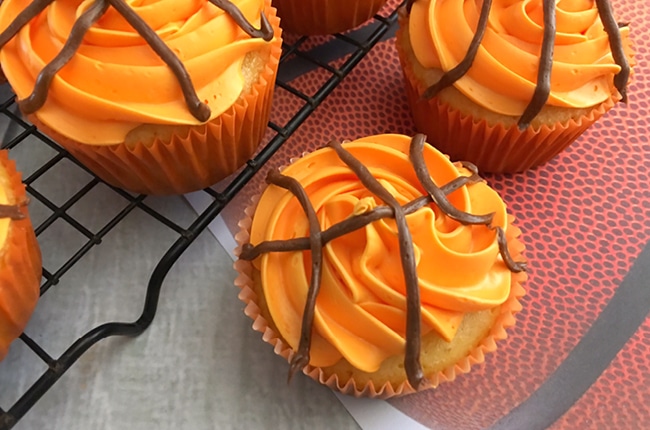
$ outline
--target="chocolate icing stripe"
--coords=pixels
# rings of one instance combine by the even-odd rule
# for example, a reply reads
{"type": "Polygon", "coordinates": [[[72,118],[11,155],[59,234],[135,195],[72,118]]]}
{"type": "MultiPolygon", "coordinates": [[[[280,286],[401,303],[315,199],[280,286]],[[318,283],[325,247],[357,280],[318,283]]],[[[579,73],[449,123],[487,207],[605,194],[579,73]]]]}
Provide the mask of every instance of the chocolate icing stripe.
{"type": "MultiPolygon", "coordinates": [[[[362,214],[352,216],[345,220],[333,225],[322,232],[321,240],[323,245],[337,238],[350,233],[383,218],[388,218],[393,216],[393,210],[387,206],[378,206],[373,209],[362,214]]],[[[310,243],[309,238],[292,238],[294,239],[264,241],[257,245],[245,244],[242,248],[239,258],[246,260],[252,260],[265,253],[272,252],[285,252],[310,249],[310,243]]],[[[465,185],[481,181],[483,179],[475,175],[467,177],[463,176],[456,178],[443,187],[442,190],[445,194],[449,194],[465,185]]],[[[429,195],[419,197],[401,207],[406,215],[412,213],[434,202],[429,195]]]]}
{"type": "Polygon", "coordinates": [[[266,178],[267,182],[288,190],[296,197],[308,218],[309,228],[309,237],[312,265],[312,272],[303,314],[300,339],[298,349],[291,360],[288,379],[290,380],[297,370],[303,369],[309,362],[316,299],[321,286],[323,258],[322,253],[321,228],[316,213],[305,190],[297,180],[291,177],[283,175],[275,170],[270,170],[266,178]]]}
{"type": "Polygon", "coordinates": [[[458,161],[455,163],[459,164],[466,169],[472,173],[472,175],[478,175],[479,171],[478,172],[478,167],[474,164],[468,161],[458,161]]]}
{"type": "MultiPolygon", "coordinates": [[[[210,119],[211,111],[207,104],[200,101],[189,75],[182,62],[169,48],[149,25],[137,15],[129,5],[122,0],[96,0],[91,7],[82,14],[80,18],[76,21],[63,49],[52,62],[46,65],[37,78],[34,90],[28,98],[19,102],[21,109],[27,113],[32,113],[39,109],[45,103],[50,84],[54,76],[72,57],[82,42],[84,34],[92,24],[104,14],[106,1],[117,10],[153,49],[160,58],[169,66],[179,83],[189,111],[199,121],[204,122],[210,119]],[[90,24],[80,21],[94,8],[103,8],[100,14],[92,19],[90,24]],[[85,29],[77,34],[74,29],[85,29]]],[[[259,37],[266,41],[272,40],[274,33],[273,29],[266,16],[261,12],[261,26],[258,30],[248,22],[236,5],[227,0],[208,0],[213,4],[226,12],[237,24],[242,30],[252,37],[259,37]]],[[[13,38],[29,21],[33,19],[55,0],[34,0],[20,13],[0,35],[0,49],[13,38]]]]}
{"type": "Polygon", "coordinates": [[[20,211],[20,205],[8,205],[0,204],[0,218],[9,218],[15,220],[24,219],[25,215],[20,211]]]}
{"type": "Polygon", "coordinates": [[[500,253],[507,267],[513,272],[522,272],[526,271],[527,266],[525,262],[518,262],[513,259],[509,251],[508,246],[506,235],[504,230],[500,227],[494,227],[497,233],[497,241],[499,248],[500,253]]]}
{"type": "Polygon", "coordinates": [[[266,41],[272,41],[274,33],[273,29],[263,11],[260,18],[261,22],[260,29],[255,28],[251,23],[249,23],[237,6],[226,0],[208,0],[213,4],[227,13],[242,29],[245,32],[250,36],[254,38],[261,38],[266,41]]]}
{"type": "Polygon", "coordinates": [[[405,358],[404,362],[407,378],[411,386],[417,391],[425,380],[420,362],[421,320],[420,297],[416,265],[411,234],[407,224],[404,212],[395,198],[372,175],[369,170],[350,153],[342,147],[341,143],[333,140],[328,144],[334,149],[341,160],[354,172],[365,187],[392,208],[397,228],[401,263],[406,283],[407,297],[406,329],[407,333],[405,358]]]}
{"type": "MultiPolygon", "coordinates": [[[[388,218],[393,216],[393,210],[387,206],[378,206],[373,209],[362,214],[352,216],[345,220],[333,225],[322,233],[321,242],[323,246],[332,240],[350,233],[382,218],[388,218]]],[[[254,246],[250,244],[243,245],[239,258],[243,260],[252,260],[265,253],[274,252],[287,252],[310,249],[310,238],[294,238],[289,239],[264,241],[254,246]]],[[[500,227],[489,227],[496,231],[499,251],[508,269],[513,272],[521,272],[526,270],[526,261],[515,261],[510,254],[504,230],[500,227]]],[[[441,188],[444,193],[449,194],[465,185],[482,181],[480,177],[473,175],[468,177],[463,176],[456,178],[441,188]]],[[[405,214],[410,214],[434,202],[430,196],[421,196],[402,206],[405,214]]]]}
{"type": "Polygon", "coordinates": [[[69,36],[60,52],[44,67],[38,75],[32,93],[25,99],[19,100],[18,104],[23,112],[29,114],[34,112],[43,106],[47,99],[49,89],[52,81],[57,72],[67,64],[77,51],[87,31],[106,11],[108,7],[106,0],[97,0],[85,11],[81,15],[74,23],[69,36]]]}
{"type": "MultiPolygon", "coordinates": [[[[544,0],[544,33],[536,86],[533,97],[517,123],[520,130],[527,128],[532,120],[541,110],[548,99],[550,92],[550,80],[555,34],[555,9],[556,5],[554,0],[544,0]],[[552,21],[552,25],[548,24],[552,21]]],[[[622,68],[614,78],[614,84],[621,95],[621,101],[627,102],[627,85],[630,74],[630,66],[623,47],[620,31],[620,27],[626,27],[629,23],[617,23],[614,18],[610,0],[595,0],[600,18],[609,39],[610,48],[615,63],[622,68]]],[[[479,17],[479,24],[464,58],[456,67],[444,73],[440,80],[425,90],[421,98],[428,99],[433,97],[441,90],[451,85],[467,73],[479,48],[485,29],[481,27],[483,22],[487,25],[492,0],[484,0],[479,17]]],[[[405,8],[408,14],[416,0],[405,0],[405,8]]]]}
{"type": "Polygon", "coordinates": [[[423,157],[423,153],[425,141],[425,136],[422,134],[417,134],[412,138],[409,150],[409,157],[416,173],[417,178],[430,196],[435,204],[449,217],[465,225],[474,224],[479,224],[490,225],[493,219],[494,213],[482,215],[475,215],[459,210],[450,203],[445,194],[432,180],[429,172],[423,157]]]}
{"type": "MultiPolygon", "coordinates": [[[[619,25],[615,20],[610,2],[607,0],[596,0],[599,15],[609,39],[611,52],[615,62],[622,68],[614,78],[614,83],[622,98],[621,102],[627,102],[627,83],[629,79],[630,71],[630,67],[623,48],[619,25]]],[[[622,25],[627,27],[627,24],[622,25]]]]}
{"type": "Polygon", "coordinates": [[[487,27],[488,19],[492,3],[492,0],[484,0],[482,6],[476,31],[471,41],[467,52],[465,56],[458,65],[443,74],[439,81],[427,88],[421,97],[425,99],[432,98],[443,89],[451,85],[466,74],[469,70],[475,58],[485,33],[487,27]]]}
{"type": "Polygon", "coordinates": [[[35,17],[55,0],[34,0],[22,11],[17,16],[10,24],[0,35],[0,49],[19,32],[29,21],[35,17]]]}
{"type": "Polygon", "coordinates": [[[146,22],[134,12],[132,8],[122,0],[107,0],[126,20],[152,48],[156,53],[169,67],[179,82],[182,91],[188,108],[192,115],[199,121],[204,122],[210,118],[211,112],[209,106],[199,100],[192,83],[189,75],[183,64],[180,60],[146,22]]]}
{"type": "Polygon", "coordinates": [[[540,58],[538,68],[537,84],[532,98],[518,122],[518,126],[520,130],[527,128],[543,107],[548,99],[551,89],[551,72],[553,61],[553,55],[555,39],[556,25],[556,4],[555,0],[543,0],[543,11],[544,31],[540,58]]]}
{"type": "MultiPolygon", "coordinates": [[[[239,259],[252,260],[263,253],[305,250],[312,249],[312,277],[303,316],[299,349],[291,361],[289,378],[299,369],[303,368],[309,361],[309,347],[303,347],[310,344],[317,295],[319,290],[322,264],[322,248],[327,242],[363,227],[382,218],[394,217],[397,226],[402,266],[407,289],[407,334],[404,364],[408,380],[412,387],[417,390],[426,382],[419,360],[420,346],[421,317],[419,288],[411,235],[404,215],[414,212],[434,202],[432,195],[420,196],[401,207],[397,201],[372,175],[369,170],[337,141],[330,141],[329,146],[333,148],[339,157],[357,176],[362,184],[370,191],[385,202],[388,206],[379,206],[362,214],[352,216],[321,232],[315,212],[303,187],[297,180],[274,171],[268,173],[267,182],[283,187],[294,194],[307,214],[310,224],[310,237],[281,240],[265,241],[255,246],[244,244],[239,259]],[[314,275],[320,279],[314,280],[314,275]]],[[[453,192],[466,185],[482,181],[474,164],[461,162],[460,166],[468,170],[469,176],[459,176],[438,189],[443,196],[453,192]]],[[[496,230],[499,250],[506,265],[513,271],[525,271],[525,263],[514,262],[509,253],[505,233],[501,227],[487,227],[496,230]]],[[[418,143],[411,142],[411,149],[418,149],[418,143]]],[[[438,206],[444,214],[444,209],[438,206]]]]}

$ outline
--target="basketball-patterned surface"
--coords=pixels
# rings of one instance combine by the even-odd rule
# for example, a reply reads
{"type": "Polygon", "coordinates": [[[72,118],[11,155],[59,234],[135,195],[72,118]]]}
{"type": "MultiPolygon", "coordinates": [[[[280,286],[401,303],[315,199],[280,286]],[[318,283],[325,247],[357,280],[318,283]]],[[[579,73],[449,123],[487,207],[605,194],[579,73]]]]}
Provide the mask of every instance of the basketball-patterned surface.
{"type": "MultiPolygon", "coordinates": [[[[449,429],[506,428],[543,428],[550,425],[555,429],[599,428],[642,429],[650,422],[650,320],[647,315],[650,308],[650,250],[642,252],[650,240],[650,125],[648,116],[650,13],[644,1],[620,0],[612,2],[619,19],[630,22],[636,53],[636,65],[627,105],[619,104],[558,157],[535,170],[513,175],[485,175],[489,183],[502,195],[522,230],[530,269],[524,306],[508,339],[500,343],[497,352],[488,356],[485,364],[437,389],[389,401],[392,405],[429,427],[449,429]]],[[[416,133],[407,106],[403,82],[393,38],[389,38],[378,45],[290,139],[268,164],[269,168],[286,165],[290,159],[326,144],[329,139],[345,140],[385,132],[412,134],[416,133]]],[[[266,169],[223,212],[232,230],[245,205],[261,188],[266,169]]],[[[278,88],[274,102],[277,118],[294,113],[300,103],[288,92],[278,88]]],[[[305,70],[295,73],[301,88],[317,88],[327,79],[326,72],[305,70]]],[[[336,42],[327,37],[317,40],[312,49],[324,49],[336,42]]]]}

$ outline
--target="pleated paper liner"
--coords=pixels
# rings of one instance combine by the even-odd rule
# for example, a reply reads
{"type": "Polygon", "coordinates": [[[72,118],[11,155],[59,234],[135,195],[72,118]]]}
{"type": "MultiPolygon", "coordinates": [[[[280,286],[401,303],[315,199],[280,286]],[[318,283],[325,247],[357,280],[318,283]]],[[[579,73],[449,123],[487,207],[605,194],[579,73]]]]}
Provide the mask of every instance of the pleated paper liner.
{"type": "Polygon", "coordinates": [[[25,218],[17,220],[9,220],[9,228],[5,243],[0,245],[0,361],[5,357],[10,343],[22,333],[36,305],[39,295],[39,290],[42,270],[40,249],[30,219],[26,204],[21,204],[26,202],[27,196],[19,174],[16,170],[14,162],[8,159],[7,151],[1,150],[0,155],[0,184],[6,189],[11,204],[20,204],[20,209],[25,218]]]}
{"type": "MultiPolygon", "coordinates": [[[[497,348],[496,342],[507,337],[506,329],[515,323],[515,314],[521,310],[520,298],[526,294],[521,284],[528,278],[525,272],[512,274],[511,289],[508,299],[495,309],[484,311],[483,318],[493,319],[491,326],[485,327],[477,337],[472,348],[457,353],[458,358],[450,361],[442,367],[428,365],[427,347],[437,343],[438,349],[444,342],[435,334],[428,335],[428,339],[434,339],[430,344],[424,336],[422,347],[422,365],[429,384],[425,389],[437,387],[440,383],[454,380],[457,375],[469,372],[471,367],[484,362],[486,353],[494,352],[497,348]]],[[[377,377],[381,371],[374,373],[364,373],[354,369],[344,358],[336,365],[324,368],[307,365],[303,371],[306,375],[338,392],[357,397],[388,398],[416,392],[408,383],[402,365],[404,356],[393,356],[383,364],[399,368],[399,381],[379,380],[377,377]]],[[[294,354],[293,350],[280,335],[273,322],[266,307],[258,272],[251,262],[239,259],[233,266],[239,272],[234,284],[241,289],[239,297],[246,305],[244,312],[253,320],[253,329],[263,334],[262,339],[273,346],[275,353],[283,357],[289,362],[294,354]]],[[[235,253],[239,255],[242,245],[249,242],[250,232],[254,211],[260,196],[255,196],[250,206],[245,209],[245,217],[239,222],[240,230],[235,238],[239,245],[235,253]]],[[[507,233],[508,247],[515,261],[521,258],[524,247],[518,239],[521,233],[520,229],[513,225],[514,217],[510,216],[507,233]]],[[[394,373],[396,369],[389,369],[394,373]]]]}
{"type": "Polygon", "coordinates": [[[351,29],[360,25],[373,17],[386,2],[385,0],[274,0],[273,5],[277,8],[283,30],[300,35],[323,35],[336,33],[351,29]]]}
{"type": "MultiPolygon", "coordinates": [[[[562,122],[519,130],[518,125],[490,124],[484,119],[462,113],[455,107],[437,97],[426,99],[420,98],[426,89],[426,84],[415,74],[411,57],[405,53],[401,41],[404,36],[404,29],[408,24],[408,20],[402,13],[399,20],[399,27],[396,34],[397,41],[396,45],[403,71],[408,103],[417,130],[427,135],[427,141],[444,153],[448,154],[452,161],[461,160],[470,161],[477,165],[481,172],[502,173],[512,173],[521,172],[544,164],[568,147],[572,143],[587,129],[613,107],[621,97],[616,91],[610,98],[588,110],[584,115],[562,122]]],[[[625,47],[629,59],[634,60],[630,44],[625,47]]]]}
{"type": "Polygon", "coordinates": [[[168,141],[156,140],[151,144],[137,143],[133,145],[120,144],[101,146],[84,144],[65,137],[39,121],[36,115],[27,115],[28,119],[44,133],[62,146],[100,178],[113,186],[137,193],[160,195],[181,194],[209,187],[237,170],[251,157],[263,139],[269,120],[275,80],[281,53],[281,31],[275,9],[269,6],[267,1],[266,14],[275,31],[275,38],[271,46],[270,58],[257,83],[252,86],[248,94],[243,94],[232,107],[216,118],[207,123],[186,128],[185,133],[177,132],[168,141]]]}

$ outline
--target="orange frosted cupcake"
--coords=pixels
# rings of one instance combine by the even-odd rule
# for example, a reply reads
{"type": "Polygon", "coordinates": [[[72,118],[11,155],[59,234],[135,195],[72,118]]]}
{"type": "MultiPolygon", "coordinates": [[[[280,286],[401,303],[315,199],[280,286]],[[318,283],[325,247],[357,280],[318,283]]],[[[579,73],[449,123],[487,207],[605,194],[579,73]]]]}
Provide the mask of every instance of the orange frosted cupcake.
{"type": "Polygon", "coordinates": [[[297,34],[306,35],[322,35],[342,32],[356,27],[372,18],[388,0],[274,0],[273,4],[277,9],[282,22],[282,28],[286,31],[297,34]]]}
{"type": "Polygon", "coordinates": [[[424,142],[424,136],[377,135],[342,144],[335,143],[296,160],[281,172],[271,171],[267,178],[268,186],[241,222],[239,260],[234,264],[240,275],[235,282],[241,289],[240,298],[247,303],[246,312],[276,352],[291,361],[290,374],[299,370],[336,390],[358,396],[389,397],[439,385],[483,361],[485,353],[496,350],[495,341],[505,338],[505,328],[514,324],[513,315],[520,310],[519,298],[525,294],[521,284],[526,279],[518,228],[514,227],[501,198],[479,178],[471,165],[450,162],[446,156],[424,142]]]}
{"type": "Polygon", "coordinates": [[[408,100],[417,129],[427,135],[430,142],[452,158],[471,161],[485,172],[518,172],[537,166],[551,159],[570,144],[619,100],[624,99],[631,55],[628,25],[619,28],[609,7],[599,11],[594,0],[580,1],[565,0],[558,2],[493,0],[481,2],[456,0],[410,0],[400,10],[396,44],[405,77],[408,100]]]}
{"type": "Polygon", "coordinates": [[[0,55],[2,68],[18,99],[19,106],[31,121],[109,184],[135,192],[151,194],[177,194],[208,187],[236,170],[254,153],[266,130],[281,48],[279,21],[269,0],[233,0],[213,3],[207,0],[178,1],[172,2],[157,0],[145,2],[56,0],[40,12],[33,2],[26,0],[6,0],[0,7],[0,46],[5,43],[0,55]],[[24,12],[26,25],[9,25],[20,22],[24,12]]]}
{"type": "Polygon", "coordinates": [[[9,346],[23,331],[37,303],[42,270],[40,250],[27,211],[27,198],[24,186],[13,162],[8,159],[7,150],[0,150],[0,361],[6,356],[9,346]]]}

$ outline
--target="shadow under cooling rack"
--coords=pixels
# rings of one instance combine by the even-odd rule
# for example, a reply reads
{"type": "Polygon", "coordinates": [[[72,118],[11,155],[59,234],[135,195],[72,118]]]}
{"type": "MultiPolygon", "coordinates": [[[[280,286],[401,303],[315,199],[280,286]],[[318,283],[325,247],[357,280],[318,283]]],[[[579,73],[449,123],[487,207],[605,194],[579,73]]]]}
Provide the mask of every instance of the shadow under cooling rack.
{"type": "MultiPolygon", "coordinates": [[[[143,225],[154,234],[162,236],[170,243],[168,249],[160,251],[147,280],[142,280],[140,288],[133,288],[133,301],[142,313],[134,323],[110,322],[100,324],[80,336],[70,333],[70,342],[50,347],[42,334],[30,332],[29,327],[12,348],[22,350],[21,356],[0,367],[0,430],[8,430],[14,426],[88,349],[102,339],[113,336],[136,336],[146,330],[155,317],[161,285],[171,267],[197,237],[310,115],[377,42],[392,35],[397,13],[391,11],[376,17],[360,29],[342,35],[285,39],[275,91],[286,91],[298,100],[293,111],[272,115],[264,143],[257,154],[217,192],[211,189],[205,190],[212,202],[204,211],[190,218],[176,214],[166,199],[131,194],[104,184],[62,149],[21,118],[14,102],[14,96],[7,85],[0,86],[0,129],[4,134],[1,146],[10,150],[10,157],[16,161],[31,199],[30,212],[40,242],[56,245],[43,248],[43,281],[41,287],[41,300],[52,294],[66,294],[66,284],[75,272],[76,266],[87,253],[106,247],[123,245],[115,242],[114,233],[124,225],[131,225],[139,235],[143,225]],[[295,78],[318,70],[319,87],[311,90],[294,86],[295,78]],[[24,367],[33,368],[32,378],[14,382],[8,376],[18,366],[24,373],[24,367]],[[106,202],[98,209],[97,201],[106,202]]],[[[122,315],[105,315],[105,321],[120,321],[122,315]]],[[[57,318],[65,320],[67,310],[62,309],[57,318]]],[[[127,249],[123,252],[134,252],[133,259],[137,259],[136,250],[127,249]]],[[[101,276],[101,271],[93,274],[101,276]]]]}

